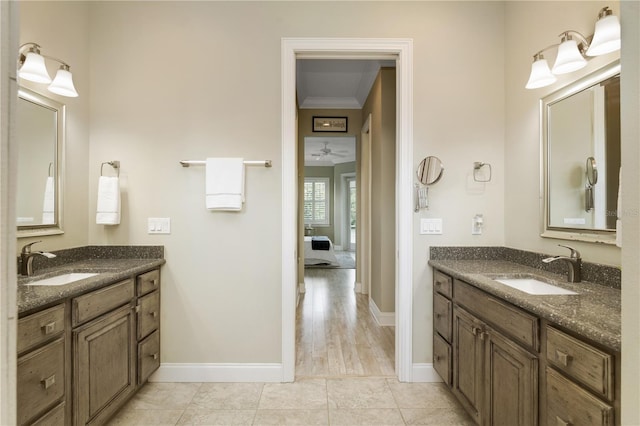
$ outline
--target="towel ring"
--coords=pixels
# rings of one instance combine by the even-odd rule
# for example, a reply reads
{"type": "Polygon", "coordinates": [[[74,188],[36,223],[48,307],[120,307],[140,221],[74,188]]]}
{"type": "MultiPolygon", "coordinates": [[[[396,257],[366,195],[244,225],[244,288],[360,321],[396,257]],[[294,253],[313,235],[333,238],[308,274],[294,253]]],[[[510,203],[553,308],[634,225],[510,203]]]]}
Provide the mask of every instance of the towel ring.
{"type": "Polygon", "coordinates": [[[118,177],[119,177],[120,163],[119,161],[113,160],[115,161],[110,161],[101,163],[100,177],[101,176],[103,176],[103,168],[105,164],[107,164],[114,168],[118,177]]]}

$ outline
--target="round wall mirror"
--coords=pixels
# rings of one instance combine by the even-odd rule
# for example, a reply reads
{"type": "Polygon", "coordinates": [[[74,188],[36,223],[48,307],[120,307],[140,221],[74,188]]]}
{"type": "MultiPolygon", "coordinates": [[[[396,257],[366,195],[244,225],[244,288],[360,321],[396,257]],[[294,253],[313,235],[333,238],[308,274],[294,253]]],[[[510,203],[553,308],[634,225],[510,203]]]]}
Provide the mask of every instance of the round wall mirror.
{"type": "Polygon", "coordinates": [[[439,158],[434,156],[428,156],[423,159],[419,164],[417,171],[417,177],[420,182],[424,185],[430,185],[434,184],[439,181],[442,176],[444,169],[443,165],[439,158]]]}
{"type": "Polygon", "coordinates": [[[590,185],[594,185],[596,184],[598,179],[598,175],[595,158],[593,157],[588,157],[586,161],[586,171],[587,179],[590,185]]]}

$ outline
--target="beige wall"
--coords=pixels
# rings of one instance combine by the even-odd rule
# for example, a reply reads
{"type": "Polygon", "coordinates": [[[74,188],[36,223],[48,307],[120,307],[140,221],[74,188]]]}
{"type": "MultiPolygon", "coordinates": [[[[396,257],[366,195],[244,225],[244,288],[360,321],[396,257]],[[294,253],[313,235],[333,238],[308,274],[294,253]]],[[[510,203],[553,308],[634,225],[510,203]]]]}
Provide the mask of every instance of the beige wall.
{"type": "Polygon", "coordinates": [[[396,257],[395,228],[395,188],[396,110],[396,74],[394,68],[382,68],[378,74],[363,108],[363,117],[371,116],[370,130],[371,136],[370,148],[371,166],[371,204],[370,209],[371,231],[371,266],[370,295],[380,312],[395,312],[395,264],[396,257]]]}
{"type": "Polygon", "coordinates": [[[640,276],[640,263],[638,262],[640,249],[640,193],[638,186],[640,179],[640,149],[638,143],[640,136],[640,127],[638,119],[640,115],[640,64],[639,60],[640,44],[640,3],[636,1],[624,1],[621,5],[622,46],[621,61],[621,115],[622,165],[623,214],[622,287],[622,402],[622,412],[621,425],[640,425],[640,371],[637,367],[637,362],[640,357],[640,341],[639,337],[640,323],[640,286],[638,280],[640,276]]]}
{"type": "MultiPolygon", "coordinates": [[[[414,246],[414,363],[431,361],[431,274],[426,262],[429,244],[503,244],[501,168],[503,144],[503,4],[486,2],[348,2],[334,3],[332,15],[325,14],[325,2],[96,2],[91,4],[91,176],[95,176],[100,162],[117,158],[122,163],[123,224],[110,229],[89,224],[90,243],[165,244],[167,264],[163,271],[163,362],[279,362],[281,358],[280,187],[280,43],[282,37],[411,37],[414,41],[414,138],[416,163],[427,153],[441,156],[447,167],[444,179],[432,193],[433,209],[415,216],[445,216],[446,235],[435,238],[416,236],[414,246]],[[203,208],[203,170],[199,168],[181,169],[177,160],[236,155],[252,159],[273,159],[273,169],[249,168],[247,175],[247,202],[241,214],[211,213],[203,208]],[[464,178],[478,159],[496,164],[496,176],[483,195],[466,195],[464,178]],[[172,217],[172,235],[146,235],[146,217],[167,216],[172,217]],[[466,230],[474,213],[483,212],[488,223],[486,234],[473,240],[466,230]],[[474,49],[468,49],[470,37],[474,40],[474,49]]],[[[299,127],[310,121],[299,111],[299,127]]],[[[90,187],[90,206],[95,203],[95,188],[90,187]]]]}
{"type": "MultiPolygon", "coordinates": [[[[28,2],[20,2],[20,18],[19,43],[34,42],[40,45],[42,54],[59,58],[70,64],[75,87],[80,96],[76,98],[62,97],[49,92],[44,84],[20,81],[25,87],[66,105],[66,138],[64,196],[64,234],[55,236],[46,236],[34,238],[20,238],[17,242],[17,251],[27,242],[43,240],[37,247],[40,249],[49,250],[87,245],[88,239],[88,221],[95,212],[95,204],[88,204],[90,186],[97,186],[97,176],[89,175],[89,103],[91,98],[89,82],[89,4],[85,2],[28,2]]],[[[47,60],[47,66],[50,76],[54,77],[59,65],[57,62],[47,60]]]]}

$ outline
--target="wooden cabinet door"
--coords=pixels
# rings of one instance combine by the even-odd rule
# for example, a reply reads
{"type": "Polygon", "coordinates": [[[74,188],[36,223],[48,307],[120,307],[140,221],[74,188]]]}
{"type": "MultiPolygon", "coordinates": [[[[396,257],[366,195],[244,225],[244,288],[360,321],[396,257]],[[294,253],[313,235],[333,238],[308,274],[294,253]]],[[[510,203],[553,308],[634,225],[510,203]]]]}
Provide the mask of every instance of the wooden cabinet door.
{"type": "Polygon", "coordinates": [[[536,356],[531,354],[491,328],[487,328],[486,334],[485,393],[486,401],[484,413],[484,423],[490,425],[509,425],[530,426],[537,425],[538,403],[538,360],[536,356]]]}
{"type": "Polygon", "coordinates": [[[136,360],[135,347],[135,318],[132,306],[126,305],[116,310],[78,328],[73,331],[74,377],[74,421],[76,425],[103,424],[135,388],[135,364],[136,360]]]}
{"type": "Polygon", "coordinates": [[[453,382],[452,391],[467,411],[479,425],[482,419],[483,383],[484,349],[482,322],[456,305],[453,312],[453,382]]]}

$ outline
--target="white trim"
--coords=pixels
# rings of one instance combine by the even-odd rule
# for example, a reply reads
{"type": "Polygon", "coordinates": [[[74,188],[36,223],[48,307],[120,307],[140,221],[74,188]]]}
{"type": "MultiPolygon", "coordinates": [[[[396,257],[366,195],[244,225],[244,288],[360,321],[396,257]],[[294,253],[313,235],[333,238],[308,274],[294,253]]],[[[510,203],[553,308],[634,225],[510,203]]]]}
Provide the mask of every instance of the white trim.
{"type": "Polygon", "coordinates": [[[371,298],[369,298],[369,309],[375,320],[379,326],[395,326],[395,317],[396,317],[394,312],[383,312],[378,308],[376,302],[371,298]]]}
{"type": "Polygon", "coordinates": [[[443,382],[442,378],[438,374],[435,370],[432,363],[414,363],[413,366],[413,371],[412,376],[414,382],[421,382],[432,383],[443,382]]]}
{"type": "Polygon", "coordinates": [[[362,293],[363,288],[363,284],[360,282],[355,282],[354,285],[354,291],[357,293],[362,293]]]}
{"type": "Polygon", "coordinates": [[[306,285],[304,281],[299,283],[298,288],[299,293],[305,293],[306,291],[306,285]]]}
{"type": "Polygon", "coordinates": [[[157,371],[149,378],[149,382],[281,382],[283,377],[282,364],[272,363],[162,363],[157,371]]]}
{"type": "Polygon", "coordinates": [[[283,381],[293,381],[295,373],[295,319],[297,223],[296,219],[297,205],[297,168],[296,149],[297,139],[295,122],[296,112],[295,96],[296,82],[296,58],[324,58],[328,59],[356,57],[363,59],[396,59],[397,108],[396,219],[396,245],[397,255],[396,278],[396,373],[399,381],[412,382],[412,326],[413,288],[413,210],[412,206],[413,156],[413,41],[409,39],[320,38],[283,38],[281,43],[282,131],[282,307],[282,345],[283,381]]]}

